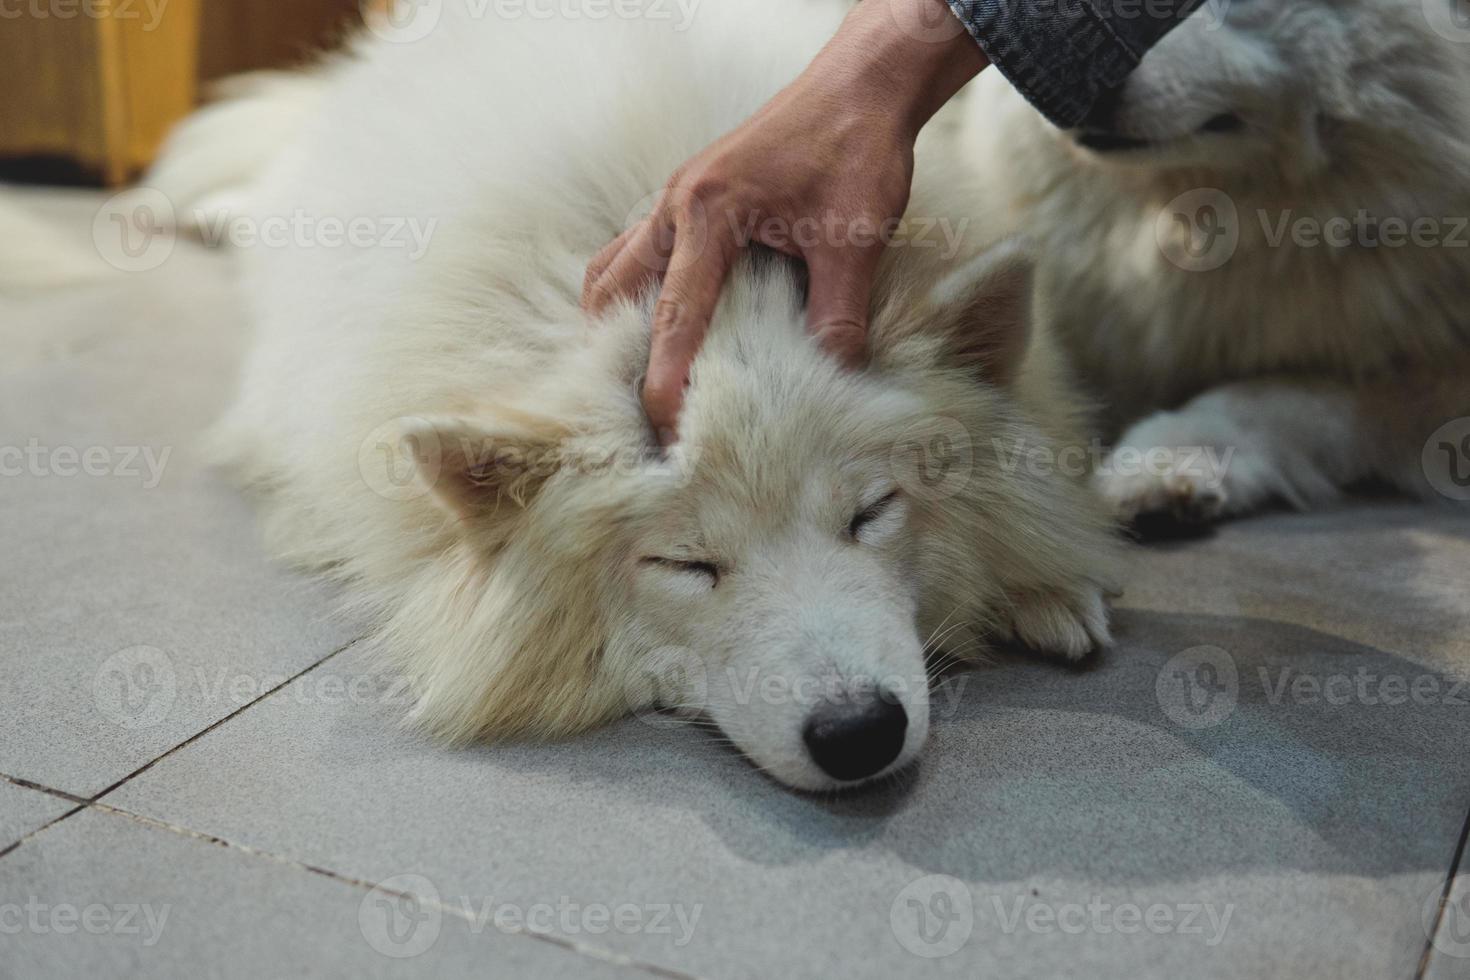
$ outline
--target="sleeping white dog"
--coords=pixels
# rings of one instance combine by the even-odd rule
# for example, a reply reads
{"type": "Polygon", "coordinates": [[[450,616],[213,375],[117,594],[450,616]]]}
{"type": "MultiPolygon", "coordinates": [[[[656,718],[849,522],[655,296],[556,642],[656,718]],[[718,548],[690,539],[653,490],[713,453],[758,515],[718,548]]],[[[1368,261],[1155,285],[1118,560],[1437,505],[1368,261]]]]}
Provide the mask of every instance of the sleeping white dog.
{"type": "Polygon", "coordinates": [[[913,761],[930,728],[926,657],[939,648],[961,657],[995,636],[1074,659],[1109,639],[1104,599],[1115,561],[1112,527],[1082,480],[1015,460],[1014,446],[1056,454],[1086,438],[1047,338],[1027,330],[1032,262],[1015,244],[994,243],[978,189],[938,134],[921,144],[910,221],[884,260],[872,323],[871,366],[844,372],[805,334],[802,279],[787,260],[754,254],[733,276],[693,373],[677,447],[662,454],[638,406],[652,296],[589,324],[577,305],[585,265],[689,155],[743,119],[797,73],[835,29],[843,5],[707,0],[687,26],[662,18],[506,19],[445,1],[430,31],[388,26],[315,74],[259,79],[177,132],[152,181],[207,227],[288,216],[434,229],[426,248],[313,247],[310,240],[243,249],[245,291],[259,327],[237,403],[215,433],[223,454],[262,495],[270,541],[280,554],[335,574],[376,624],[374,641],[413,678],[419,722],[442,739],[563,736],[660,703],[713,721],[760,767],[794,788],[853,786],[913,761]],[[940,217],[966,234],[925,242],[915,229],[940,217]]]}

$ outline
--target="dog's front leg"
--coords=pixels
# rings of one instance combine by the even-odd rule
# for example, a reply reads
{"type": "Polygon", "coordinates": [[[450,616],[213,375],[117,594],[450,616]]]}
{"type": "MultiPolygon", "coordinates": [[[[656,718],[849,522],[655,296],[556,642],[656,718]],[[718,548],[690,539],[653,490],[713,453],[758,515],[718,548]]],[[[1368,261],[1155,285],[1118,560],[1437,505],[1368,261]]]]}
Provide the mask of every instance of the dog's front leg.
{"type": "Polygon", "coordinates": [[[1426,481],[1420,461],[1425,438],[1447,419],[1470,412],[1470,398],[1461,382],[1438,370],[1419,376],[1402,375],[1358,387],[1320,379],[1270,378],[1227,384],[1201,394],[1178,410],[1159,412],[1134,424],[1123,434],[1094,477],[1094,484],[1117,518],[1126,522],[1147,514],[1166,513],[1185,521],[1205,522],[1250,511],[1275,498],[1305,510],[1331,501],[1348,485],[1372,476],[1421,495],[1426,481]]]}

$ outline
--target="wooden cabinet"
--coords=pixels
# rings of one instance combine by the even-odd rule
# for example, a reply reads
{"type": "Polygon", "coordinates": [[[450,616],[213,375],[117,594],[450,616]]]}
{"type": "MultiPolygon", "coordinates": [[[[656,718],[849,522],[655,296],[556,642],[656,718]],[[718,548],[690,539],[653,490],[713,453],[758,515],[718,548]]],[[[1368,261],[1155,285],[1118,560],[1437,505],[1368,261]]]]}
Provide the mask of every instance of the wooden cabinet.
{"type": "Polygon", "coordinates": [[[124,184],[148,164],[170,126],[196,104],[203,81],[239,71],[297,63],[331,43],[358,20],[357,0],[4,0],[0,10],[0,159],[42,161],[41,176],[49,160],[58,174],[67,169],[108,185],[124,184]]]}

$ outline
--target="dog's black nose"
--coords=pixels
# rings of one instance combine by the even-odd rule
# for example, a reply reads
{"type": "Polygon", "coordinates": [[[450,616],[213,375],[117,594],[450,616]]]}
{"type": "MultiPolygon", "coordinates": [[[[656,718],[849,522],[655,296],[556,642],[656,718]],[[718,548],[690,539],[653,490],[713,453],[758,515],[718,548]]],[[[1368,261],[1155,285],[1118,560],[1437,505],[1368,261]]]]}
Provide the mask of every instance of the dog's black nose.
{"type": "Polygon", "coordinates": [[[894,696],[881,691],[865,694],[853,694],[838,701],[826,702],[813,711],[803,730],[803,738],[813,760],[826,773],[836,779],[846,781],[859,780],[880,772],[900,754],[904,743],[908,720],[905,710],[894,696]]]}

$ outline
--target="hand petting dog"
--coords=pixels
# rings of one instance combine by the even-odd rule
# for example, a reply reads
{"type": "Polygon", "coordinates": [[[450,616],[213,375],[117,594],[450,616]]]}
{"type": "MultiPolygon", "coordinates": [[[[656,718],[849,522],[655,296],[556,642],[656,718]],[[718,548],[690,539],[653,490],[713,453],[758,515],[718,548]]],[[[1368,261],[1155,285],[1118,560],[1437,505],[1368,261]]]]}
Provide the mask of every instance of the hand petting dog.
{"type": "Polygon", "coordinates": [[[741,249],[755,243],[804,259],[809,271],[808,326],[826,350],[850,366],[865,359],[869,301],[882,244],[880,230],[903,216],[911,188],[914,145],[920,128],[988,61],[941,0],[871,0],[858,6],[806,70],[745,123],[692,158],[672,176],[651,215],[604,247],[588,265],[582,299],[583,308],[596,315],[617,297],[631,298],[663,275],[652,327],[652,347],[642,395],[645,412],[662,442],[674,442],[689,371],[703,341],[730,270],[741,249]],[[952,23],[952,31],[915,31],[916,25],[952,23]]]}

